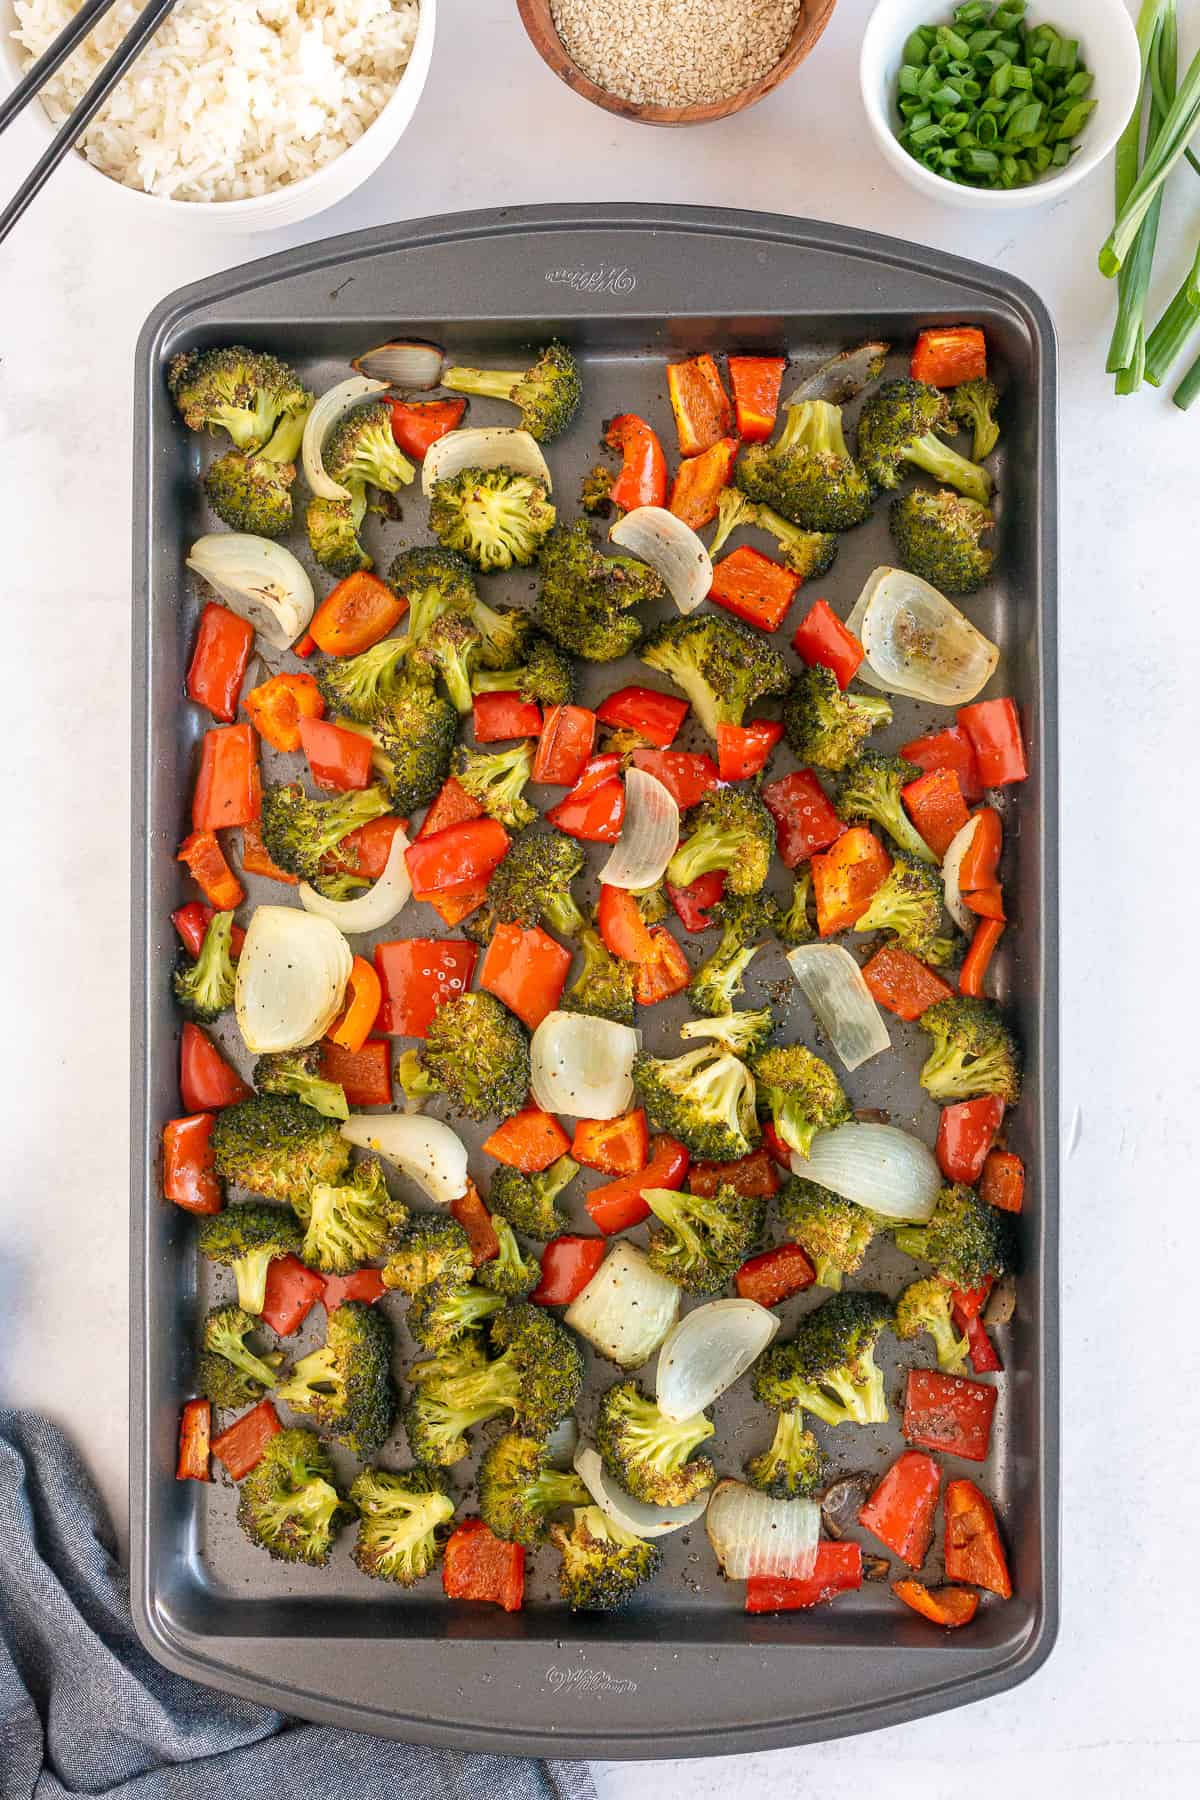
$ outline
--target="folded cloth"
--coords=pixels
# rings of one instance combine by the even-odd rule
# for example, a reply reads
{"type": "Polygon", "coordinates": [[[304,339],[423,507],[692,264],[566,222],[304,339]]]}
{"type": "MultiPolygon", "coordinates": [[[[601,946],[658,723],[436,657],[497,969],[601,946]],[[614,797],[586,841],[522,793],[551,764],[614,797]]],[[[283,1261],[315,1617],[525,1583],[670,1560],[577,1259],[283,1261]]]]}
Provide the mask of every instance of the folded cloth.
{"type": "Polygon", "coordinates": [[[587,1765],[434,1750],[298,1721],[193,1683],[159,1666],[143,1649],[132,1626],[127,1579],[117,1560],[111,1524],[85,1467],[57,1427],[38,1415],[0,1409],[0,1800],[59,1800],[66,1796],[118,1796],[125,1800],[333,1800],[596,1800],[587,1765]]]}

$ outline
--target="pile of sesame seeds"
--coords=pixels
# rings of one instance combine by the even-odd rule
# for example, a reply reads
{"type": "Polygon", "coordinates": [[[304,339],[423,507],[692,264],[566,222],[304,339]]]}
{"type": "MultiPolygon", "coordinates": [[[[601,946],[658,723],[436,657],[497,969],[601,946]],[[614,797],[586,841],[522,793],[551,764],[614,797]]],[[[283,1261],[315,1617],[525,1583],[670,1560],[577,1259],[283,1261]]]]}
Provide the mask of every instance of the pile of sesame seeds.
{"type": "Polygon", "coordinates": [[[775,68],[787,46],[801,10],[801,0],[552,0],[552,15],[565,48],[584,75],[608,91],[634,103],[675,107],[716,103],[740,92],[775,68]]]}

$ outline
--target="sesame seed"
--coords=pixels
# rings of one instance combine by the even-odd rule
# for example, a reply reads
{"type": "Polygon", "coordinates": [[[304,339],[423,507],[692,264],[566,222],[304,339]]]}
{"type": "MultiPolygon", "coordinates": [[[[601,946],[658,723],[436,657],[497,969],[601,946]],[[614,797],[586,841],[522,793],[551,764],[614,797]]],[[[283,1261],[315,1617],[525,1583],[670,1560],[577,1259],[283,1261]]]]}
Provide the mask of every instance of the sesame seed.
{"type": "Polygon", "coordinates": [[[600,87],[635,104],[675,107],[716,103],[733,96],[769,73],[782,58],[797,23],[802,0],[552,0],[551,13],[565,49],[582,72],[600,87]]]}

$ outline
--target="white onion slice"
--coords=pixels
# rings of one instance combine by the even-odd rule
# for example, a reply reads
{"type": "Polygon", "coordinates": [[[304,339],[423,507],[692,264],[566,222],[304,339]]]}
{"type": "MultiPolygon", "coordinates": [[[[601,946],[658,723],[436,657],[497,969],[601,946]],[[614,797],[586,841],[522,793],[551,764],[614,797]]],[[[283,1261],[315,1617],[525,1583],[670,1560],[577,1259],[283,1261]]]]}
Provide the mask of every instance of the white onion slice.
{"type": "Polygon", "coordinates": [[[324,445],[334,426],[358,403],[387,389],[387,381],[370,379],[364,375],[355,375],[344,380],[322,394],[310,412],[305,424],[301,449],[302,463],[306,480],[313,494],[329,500],[350,498],[349,491],[331,478],[325,471],[323,460],[324,445]]]}
{"type": "Polygon", "coordinates": [[[566,1324],[587,1340],[600,1355],[626,1369],[638,1368],[652,1356],[669,1333],[679,1315],[680,1291],[677,1285],[652,1269],[645,1254],[623,1238],[612,1245],[599,1269],[563,1315],[566,1324]]]}
{"type": "Polygon", "coordinates": [[[285,546],[253,534],[225,532],[202,536],[192,546],[185,564],[219,594],[228,607],[252,626],[267,647],[279,651],[287,650],[307,629],[316,603],[312,582],[299,561],[285,546]]]}
{"type": "Polygon", "coordinates": [[[422,490],[428,498],[438,482],[452,478],[466,468],[489,469],[501,467],[541,480],[549,494],[552,490],[552,477],[544,455],[531,434],[519,428],[501,427],[468,427],[449,432],[437,441],[427,452],[422,465],[422,490]]]}
{"type": "Polygon", "coordinates": [[[688,1313],[674,1328],[660,1350],[656,1379],[656,1404],[667,1417],[679,1423],[706,1409],[748,1370],[777,1333],[780,1322],[777,1316],[753,1300],[724,1299],[706,1303],[688,1313]]]}
{"type": "Polygon", "coordinates": [[[695,532],[671,512],[659,507],[634,508],[610,528],[609,536],[611,541],[654,568],[668,589],[680,613],[689,614],[706,598],[712,585],[713,569],[708,550],[695,532]]]}
{"type": "Polygon", "coordinates": [[[962,898],[960,880],[961,866],[979,823],[978,817],[972,817],[956,834],[947,849],[942,866],[942,872],[946,910],[960,930],[970,938],[978,921],[966,906],[962,898]]]}
{"type": "Polygon", "coordinates": [[[982,690],[998,666],[999,650],[943,594],[910,572],[884,566],[873,571],[845,624],[860,639],[866,659],[858,671],[859,679],[878,690],[947,706],[965,705],[982,690]]]}
{"type": "Polygon", "coordinates": [[[344,933],[361,934],[385,928],[410,900],[412,890],[405,857],[410,841],[403,830],[397,829],[393,835],[388,857],[380,876],[366,892],[344,901],[335,901],[324,896],[306,882],[301,881],[298,891],[301,904],[308,913],[330,920],[344,933]]]}
{"type": "Polygon", "coordinates": [[[816,1134],[808,1160],[792,1155],[792,1171],[888,1219],[924,1224],[933,1214],[942,1179],[933,1154],[922,1141],[895,1126],[858,1121],[816,1134]]]}
{"type": "Polygon", "coordinates": [[[394,340],[376,347],[351,360],[351,366],[358,374],[396,388],[411,391],[428,390],[437,386],[440,381],[445,355],[439,346],[419,340],[394,340]]]}
{"type": "Polygon", "coordinates": [[[580,1438],[578,1423],[574,1413],[568,1413],[544,1439],[544,1447],[548,1464],[556,1469],[565,1470],[571,1469],[580,1438]]]}
{"type": "Polygon", "coordinates": [[[608,1477],[596,1449],[581,1445],[574,1458],[574,1467],[598,1507],[619,1527],[644,1539],[655,1538],[678,1530],[696,1521],[705,1511],[709,1497],[707,1492],[688,1504],[670,1508],[643,1503],[630,1496],[608,1477]]]}
{"type": "Polygon", "coordinates": [[[615,1118],[628,1110],[633,1097],[632,1064],[640,1042],[639,1034],[630,1027],[609,1020],[574,1012],[556,1011],[549,1014],[536,1029],[531,1040],[531,1088],[536,1103],[542,1110],[578,1118],[605,1120],[615,1118]]]}
{"type": "Polygon", "coordinates": [[[661,878],[679,842],[679,807],[674,797],[657,777],[637,768],[630,768],[625,775],[625,807],[620,835],[599,875],[602,884],[629,890],[639,890],[654,886],[661,878]]]}
{"type": "Polygon", "coordinates": [[[723,1572],[728,1579],[743,1580],[759,1574],[803,1579],[813,1572],[820,1532],[820,1508],[818,1502],[806,1500],[776,1500],[733,1479],[720,1480],[711,1496],[706,1517],[706,1531],[723,1572]]]}
{"type": "Polygon", "coordinates": [[[468,1192],[467,1149],[453,1129],[442,1121],[417,1114],[353,1114],[341,1128],[341,1135],[354,1146],[375,1152],[417,1184],[431,1200],[440,1205],[448,1205],[468,1192]]]}
{"type": "Polygon", "coordinates": [[[784,409],[803,401],[821,400],[836,405],[844,405],[877,377],[877,367],[887,356],[891,345],[878,341],[869,341],[832,357],[804,376],[783,404],[784,409]]]}
{"type": "Polygon", "coordinates": [[[234,1012],[246,1047],[256,1055],[307,1047],[321,1039],[342,1006],[353,959],[349,946],[336,926],[293,907],[264,905],[254,911],[237,963],[234,1012]]]}
{"type": "Polygon", "coordinates": [[[890,1047],[890,1034],[856,961],[844,947],[826,942],[796,947],[787,954],[788,963],[815,1016],[847,1071],[852,1071],[890,1047]]]}

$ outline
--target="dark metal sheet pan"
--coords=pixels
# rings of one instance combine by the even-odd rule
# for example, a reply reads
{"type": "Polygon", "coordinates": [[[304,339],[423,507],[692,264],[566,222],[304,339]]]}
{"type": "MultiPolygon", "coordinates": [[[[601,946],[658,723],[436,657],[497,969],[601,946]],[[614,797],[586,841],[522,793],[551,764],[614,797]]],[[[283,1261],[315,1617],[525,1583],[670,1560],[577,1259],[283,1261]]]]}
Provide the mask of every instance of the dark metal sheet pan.
{"type": "MultiPolygon", "coordinates": [[[[209,279],[167,298],[146,324],[137,351],[135,419],[131,1527],[134,1611],[143,1640],[163,1663],[219,1688],[300,1714],[407,1739],[477,1749],[611,1758],[702,1755],[778,1747],[897,1723],[1011,1688],[1039,1667],[1055,1641],[1058,1603],[1055,343],[1051,322],[1037,297],[1013,278],[932,250],[831,226],[751,213],[624,205],[515,209],[417,221],[315,245],[209,279]],[[1011,1137],[1031,1169],[1019,1298],[986,1486],[996,1499],[1014,1560],[1015,1600],[986,1606],[970,1632],[937,1635],[876,1587],[817,1612],[747,1619],[697,1531],[665,1540],[667,1564],[642,1605],[616,1618],[572,1618],[555,1598],[551,1553],[533,1564],[527,1609],[511,1617],[445,1604],[435,1581],[409,1593],[383,1593],[354,1569],[344,1544],[326,1572],[284,1570],[245,1545],[233,1521],[233,1492],[172,1480],[178,1405],[188,1386],[194,1319],[209,1297],[190,1247],[190,1222],[158,1198],[158,1136],[176,1108],[177,1023],[164,974],[174,953],[169,914],[182,892],[173,854],[183,829],[198,722],[179,701],[198,601],[183,570],[184,547],[207,526],[194,480],[203,452],[173,419],[161,372],[180,346],[237,338],[280,350],[316,388],[344,373],[346,358],[401,326],[449,344],[461,360],[482,360],[557,332],[574,345],[586,366],[587,412],[551,456],[563,508],[595,455],[601,419],[619,409],[646,411],[670,437],[662,363],[693,348],[784,348],[799,364],[870,335],[907,345],[919,327],[964,317],[985,325],[1007,403],[1000,471],[1002,555],[996,582],[969,607],[1004,653],[992,691],[1016,693],[1031,750],[1031,776],[1010,819],[1008,882],[1018,920],[1005,942],[999,977],[1024,1039],[1029,1077],[1011,1137]]],[[[898,1053],[848,1079],[853,1103],[884,1106],[931,1139],[937,1114],[916,1085],[917,1032],[889,1020],[898,1053]]],[[[849,540],[823,586],[845,614],[869,568],[889,559],[883,510],[849,540]]],[[[737,1391],[720,1402],[720,1461],[731,1473],[767,1436],[763,1413],[737,1391]]],[[[897,1425],[825,1434],[836,1467],[881,1471],[900,1446],[897,1425]]],[[[931,724],[933,710],[901,702],[887,745],[931,724]]],[[[651,1047],[675,1041],[676,1012],[643,1014],[651,1047]]],[[[875,1250],[863,1276],[894,1285],[903,1264],[875,1250]]],[[[387,525],[374,543],[382,559],[405,541],[405,525],[387,525]]],[[[747,999],[787,971],[763,959],[747,999]]],[[[525,576],[508,578],[508,599],[529,592],[525,576]]],[[[797,1036],[812,1027],[792,1009],[797,1036]]]]}

